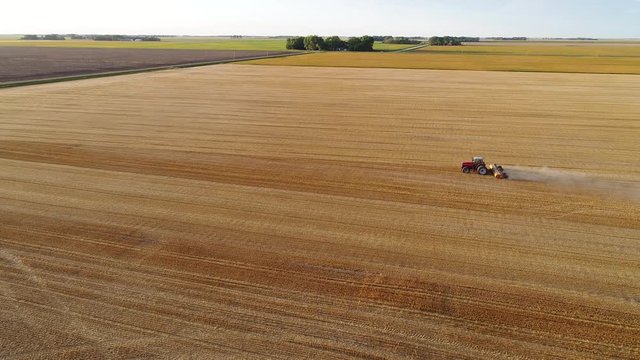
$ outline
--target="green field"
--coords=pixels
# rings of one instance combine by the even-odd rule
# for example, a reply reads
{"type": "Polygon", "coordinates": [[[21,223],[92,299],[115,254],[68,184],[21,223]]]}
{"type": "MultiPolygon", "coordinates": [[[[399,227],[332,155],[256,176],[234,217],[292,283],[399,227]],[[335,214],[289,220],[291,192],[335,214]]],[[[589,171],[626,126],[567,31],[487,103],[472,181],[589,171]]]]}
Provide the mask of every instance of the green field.
{"type": "Polygon", "coordinates": [[[96,48],[128,48],[151,49],[170,49],[193,50],[248,50],[281,51],[285,50],[286,40],[279,38],[248,38],[236,39],[217,37],[165,37],[159,42],[108,41],[80,40],[49,41],[45,40],[18,40],[14,37],[12,38],[0,38],[0,46],[25,46],[48,47],[96,48]]]}
{"type": "MultiPolygon", "coordinates": [[[[46,40],[19,40],[20,35],[0,35],[0,46],[20,46],[53,47],[92,48],[129,48],[152,49],[209,50],[249,50],[282,51],[286,50],[286,39],[282,38],[250,38],[234,39],[226,37],[197,37],[193,36],[177,37],[162,37],[160,42],[105,41],[79,40],[50,41],[46,40]]],[[[374,50],[387,52],[400,50],[415,46],[416,45],[396,44],[385,44],[381,42],[374,43],[374,50]]]]}

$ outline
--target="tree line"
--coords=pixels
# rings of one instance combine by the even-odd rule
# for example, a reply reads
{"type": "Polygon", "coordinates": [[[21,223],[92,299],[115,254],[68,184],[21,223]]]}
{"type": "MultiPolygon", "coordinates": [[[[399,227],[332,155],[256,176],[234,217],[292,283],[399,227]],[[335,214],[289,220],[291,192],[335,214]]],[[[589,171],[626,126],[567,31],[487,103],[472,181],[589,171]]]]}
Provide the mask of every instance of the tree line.
{"type": "Polygon", "coordinates": [[[376,40],[376,41],[380,41],[386,44],[412,44],[417,45],[422,43],[422,41],[416,38],[398,37],[388,36],[386,36],[380,40],[376,40]]]}
{"type": "Polygon", "coordinates": [[[479,42],[481,38],[477,37],[463,37],[443,36],[441,37],[437,36],[429,38],[429,46],[460,46],[464,42],[479,42]]]}
{"type": "Polygon", "coordinates": [[[381,42],[392,43],[401,43],[416,44],[423,43],[426,39],[427,38],[421,37],[397,37],[386,35],[388,36],[381,36],[375,35],[371,37],[373,37],[375,41],[381,42]]]}
{"type": "Polygon", "coordinates": [[[49,34],[47,35],[40,36],[36,35],[24,35],[24,36],[19,39],[21,40],[65,40],[65,37],[61,35],[55,34],[49,34]]]}
{"type": "MultiPolygon", "coordinates": [[[[373,45],[375,41],[380,41],[387,44],[411,44],[416,45],[424,43],[421,38],[416,38],[385,36],[373,36],[353,37],[345,41],[338,36],[333,36],[325,38],[315,35],[310,35],[305,37],[295,37],[287,38],[286,44],[286,48],[290,50],[325,51],[373,51],[373,45]]],[[[481,38],[477,37],[457,36],[459,37],[449,36],[435,36],[428,39],[428,44],[432,46],[460,46],[464,42],[479,42],[481,38]]]]}
{"type": "Polygon", "coordinates": [[[85,40],[86,39],[98,41],[161,41],[160,37],[154,36],[139,36],[117,35],[89,35],[85,36],[85,40]]]}
{"type": "Polygon", "coordinates": [[[579,41],[595,41],[600,40],[596,38],[582,37],[571,37],[569,38],[544,38],[541,40],[560,40],[579,41]]]}
{"type": "Polygon", "coordinates": [[[111,41],[161,41],[160,37],[154,36],[148,36],[112,35],[88,35],[68,34],[62,35],[56,34],[40,35],[25,35],[20,38],[22,40],[66,40],[66,38],[77,40],[111,41]]]}
{"type": "Polygon", "coordinates": [[[492,40],[509,41],[526,41],[529,39],[526,37],[489,37],[488,40],[492,40]]]}
{"type": "Polygon", "coordinates": [[[310,35],[305,37],[296,37],[288,38],[286,42],[286,48],[292,50],[301,50],[316,51],[320,50],[325,51],[373,51],[374,38],[370,36],[352,37],[345,41],[338,36],[332,36],[325,38],[315,35],[310,35]]]}

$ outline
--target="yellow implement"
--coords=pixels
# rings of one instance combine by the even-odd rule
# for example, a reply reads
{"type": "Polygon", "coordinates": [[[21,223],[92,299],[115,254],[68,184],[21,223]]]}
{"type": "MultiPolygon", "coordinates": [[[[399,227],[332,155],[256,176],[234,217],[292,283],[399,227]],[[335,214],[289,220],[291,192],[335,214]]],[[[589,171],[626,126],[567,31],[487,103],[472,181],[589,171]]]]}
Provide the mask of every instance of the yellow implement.
{"type": "Polygon", "coordinates": [[[494,176],[499,179],[508,179],[508,176],[504,171],[503,167],[499,165],[494,164],[490,164],[486,167],[491,171],[492,171],[494,176]]]}

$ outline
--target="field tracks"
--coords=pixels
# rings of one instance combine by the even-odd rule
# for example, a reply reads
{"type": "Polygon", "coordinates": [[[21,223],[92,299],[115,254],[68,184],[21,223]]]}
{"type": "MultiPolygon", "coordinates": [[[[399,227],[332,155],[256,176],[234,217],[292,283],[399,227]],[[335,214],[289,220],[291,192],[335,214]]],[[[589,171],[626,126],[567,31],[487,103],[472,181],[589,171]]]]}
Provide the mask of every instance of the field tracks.
{"type": "Polygon", "coordinates": [[[640,204],[587,190],[592,186],[608,188],[585,174],[621,184],[637,182],[640,172],[631,154],[640,153],[635,131],[640,113],[640,88],[634,76],[252,66],[228,65],[0,90],[0,358],[306,358],[527,359],[531,358],[636,359],[640,356],[640,242],[640,204]],[[460,172],[460,162],[476,154],[502,164],[520,164],[526,168],[510,182],[460,172]],[[493,141],[493,129],[500,129],[499,142],[493,141]]]}
{"type": "Polygon", "coordinates": [[[396,51],[393,51],[393,53],[399,53],[410,52],[414,51],[419,50],[428,46],[430,46],[426,44],[422,44],[403,49],[400,49],[396,51]]]}

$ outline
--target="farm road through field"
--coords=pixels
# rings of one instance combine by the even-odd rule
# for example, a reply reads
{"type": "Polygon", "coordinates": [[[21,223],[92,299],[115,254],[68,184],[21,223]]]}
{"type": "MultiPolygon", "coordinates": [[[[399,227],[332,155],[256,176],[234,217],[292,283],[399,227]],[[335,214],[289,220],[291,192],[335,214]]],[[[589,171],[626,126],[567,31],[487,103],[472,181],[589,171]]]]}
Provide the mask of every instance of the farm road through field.
{"type": "Polygon", "coordinates": [[[640,84],[635,76],[468,72],[225,65],[0,90],[0,358],[52,358],[203,357],[487,359],[530,358],[640,358],[640,204],[602,192],[557,188],[540,181],[503,181],[459,172],[459,162],[477,154],[508,166],[546,167],[635,184],[639,181],[640,84]]]}

